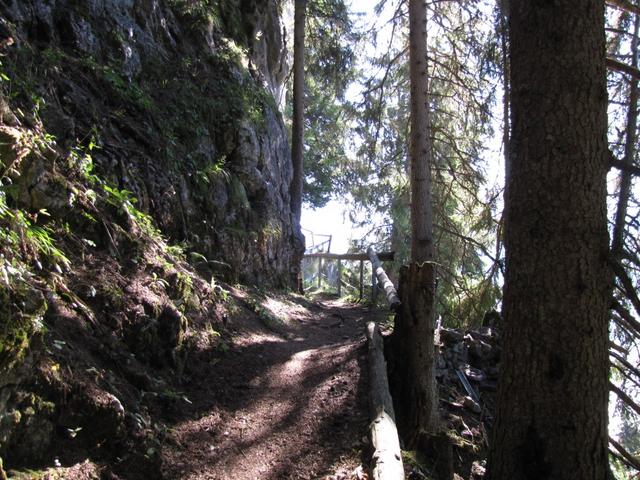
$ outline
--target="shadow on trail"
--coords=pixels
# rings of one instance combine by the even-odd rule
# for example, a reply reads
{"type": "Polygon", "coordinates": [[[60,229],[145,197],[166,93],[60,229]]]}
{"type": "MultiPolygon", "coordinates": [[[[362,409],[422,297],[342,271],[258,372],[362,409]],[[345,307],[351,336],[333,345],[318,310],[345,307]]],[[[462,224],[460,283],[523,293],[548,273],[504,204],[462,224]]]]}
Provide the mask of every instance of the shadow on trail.
{"type": "MultiPolygon", "coordinates": [[[[364,309],[346,307],[344,311],[344,327],[332,329],[302,326],[291,331],[307,338],[285,341],[271,336],[261,342],[234,348],[214,365],[209,364],[212,352],[204,351],[190,361],[193,365],[185,382],[185,394],[193,404],[173,413],[172,430],[162,449],[162,478],[188,478],[233,479],[252,478],[274,479],[285,478],[315,478],[337,463],[342,455],[351,453],[365,433],[367,421],[366,378],[366,351],[363,339],[364,309]]],[[[324,312],[320,321],[326,323],[334,321],[331,315],[335,308],[324,312]]]]}

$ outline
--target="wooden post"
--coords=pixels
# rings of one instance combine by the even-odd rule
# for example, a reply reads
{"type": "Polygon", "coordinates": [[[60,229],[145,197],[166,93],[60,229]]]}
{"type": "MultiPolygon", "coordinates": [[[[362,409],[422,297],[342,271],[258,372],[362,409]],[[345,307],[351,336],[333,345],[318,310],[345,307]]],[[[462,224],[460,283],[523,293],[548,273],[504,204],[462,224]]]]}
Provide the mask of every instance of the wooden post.
{"type": "Polygon", "coordinates": [[[338,297],[342,296],[341,295],[342,287],[342,262],[339,258],[338,263],[338,284],[337,289],[338,297]]]}
{"type": "Polygon", "coordinates": [[[318,267],[317,284],[317,288],[320,289],[321,287],[321,279],[322,261],[322,257],[318,257],[318,267]]]}
{"type": "Polygon", "coordinates": [[[361,259],[360,261],[359,268],[359,301],[362,301],[363,297],[363,271],[364,263],[361,259]]]}

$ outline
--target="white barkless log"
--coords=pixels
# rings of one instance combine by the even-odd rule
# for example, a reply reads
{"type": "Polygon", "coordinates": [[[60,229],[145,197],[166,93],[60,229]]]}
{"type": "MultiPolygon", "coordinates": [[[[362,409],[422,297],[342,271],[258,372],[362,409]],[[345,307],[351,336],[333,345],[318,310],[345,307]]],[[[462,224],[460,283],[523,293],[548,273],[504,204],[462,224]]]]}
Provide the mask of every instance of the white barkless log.
{"type": "Polygon", "coordinates": [[[383,343],[377,322],[368,322],[366,328],[368,344],[370,387],[370,401],[371,421],[370,428],[371,438],[374,450],[373,456],[372,475],[374,480],[401,480],[405,478],[398,435],[395,422],[395,417],[392,400],[389,390],[386,366],[383,350],[383,343]]]}
{"type": "Polygon", "coordinates": [[[401,302],[395,287],[384,270],[378,257],[373,249],[370,246],[367,251],[368,255],[377,278],[378,284],[385,294],[390,307],[395,311],[401,304],[401,302]]]}

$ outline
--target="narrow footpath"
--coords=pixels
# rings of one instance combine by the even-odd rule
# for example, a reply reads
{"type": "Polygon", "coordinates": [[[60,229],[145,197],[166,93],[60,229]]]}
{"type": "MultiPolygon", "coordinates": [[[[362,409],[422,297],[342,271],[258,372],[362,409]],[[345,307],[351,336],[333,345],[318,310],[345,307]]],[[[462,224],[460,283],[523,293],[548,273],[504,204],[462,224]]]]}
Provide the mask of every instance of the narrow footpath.
{"type": "Polygon", "coordinates": [[[334,300],[311,302],[300,299],[296,305],[275,306],[287,320],[283,332],[278,335],[259,325],[256,320],[232,319],[228,328],[235,336],[232,347],[205,371],[192,375],[185,387],[185,394],[191,404],[170,427],[160,454],[162,477],[168,479],[323,479],[342,480],[367,478],[361,467],[366,446],[367,412],[366,343],[363,330],[369,310],[334,300]]]}

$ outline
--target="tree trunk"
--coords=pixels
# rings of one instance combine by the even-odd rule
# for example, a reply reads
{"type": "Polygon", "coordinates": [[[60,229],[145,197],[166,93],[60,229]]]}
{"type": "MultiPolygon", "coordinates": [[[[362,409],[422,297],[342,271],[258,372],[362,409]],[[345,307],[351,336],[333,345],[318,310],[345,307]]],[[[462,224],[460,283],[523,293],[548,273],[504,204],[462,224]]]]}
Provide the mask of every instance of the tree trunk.
{"type": "Polygon", "coordinates": [[[302,204],[303,180],[303,154],[304,132],[304,52],[305,22],[306,0],[295,0],[294,23],[294,47],[293,70],[293,107],[292,130],[292,152],[293,174],[291,185],[291,210],[298,222],[300,221],[302,204]]]}
{"type": "Polygon", "coordinates": [[[434,366],[434,308],[435,284],[433,263],[413,264],[401,268],[400,275],[399,295],[401,300],[400,310],[396,318],[390,345],[392,353],[389,360],[392,365],[392,375],[390,381],[394,401],[398,430],[407,448],[415,448],[421,433],[434,433],[438,427],[437,401],[438,397],[434,366]]]}
{"type": "Polygon", "coordinates": [[[512,126],[510,162],[511,166],[506,227],[506,267],[503,305],[505,332],[495,423],[489,458],[488,479],[606,479],[608,467],[607,436],[608,370],[607,341],[607,313],[611,298],[612,275],[607,262],[608,246],[606,207],[607,135],[604,26],[604,2],[596,0],[559,0],[554,2],[532,1],[510,1],[510,47],[512,126]]]}
{"type": "Polygon", "coordinates": [[[411,108],[410,155],[411,215],[412,234],[411,253],[411,265],[401,271],[400,290],[401,308],[396,317],[393,335],[391,341],[390,363],[392,367],[392,386],[399,430],[407,447],[412,448],[416,446],[421,433],[434,433],[438,426],[437,403],[438,394],[435,379],[434,337],[435,299],[435,279],[430,167],[431,163],[431,149],[429,132],[426,9],[424,0],[409,0],[411,108]]]}
{"type": "Polygon", "coordinates": [[[410,167],[411,189],[411,223],[412,227],[411,246],[411,262],[421,262],[433,260],[434,253],[433,236],[433,225],[431,201],[431,180],[430,176],[431,158],[431,147],[429,133],[428,98],[427,43],[426,14],[426,5],[424,0],[410,0],[409,4],[410,40],[410,73],[411,95],[410,167]]]}
{"type": "Polygon", "coordinates": [[[302,259],[305,249],[305,239],[300,230],[300,225],[302,205],[303,181],[304,108],[304,51],[306,0],[295,0],[294,25],[294,52],[293,75],[293,107],[292,130],[292,178],[290,186],[290,204],[294,234],[292,240],[294,254],[292,259],[291,274],[291,283],[299,292],[303,293],[301,270],[302,259]]]}
{"type": "MultiPolygon", "coordinates": [[[[499,22],[501,46],[502,64],[503,102],[502,100],[503,114],[502,139],[504,166],[504,198],[507,198],[508,194],[510,179],[510,163],[509,159],[510,147],[510,133],[511,129],[510,118],[510,85],[509,83],[510,69],[508,53],[508,30],[507,26],[508,12],[507,0],[500,0],[499,5],[499,22]]],[[[508,206],[504,204],[502,217],[504,226],[504,219],[507,215],[506,210],[508,206]]],[[[498,236],[498,243],[503,239],[498,236]]]]}

